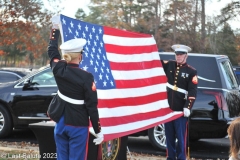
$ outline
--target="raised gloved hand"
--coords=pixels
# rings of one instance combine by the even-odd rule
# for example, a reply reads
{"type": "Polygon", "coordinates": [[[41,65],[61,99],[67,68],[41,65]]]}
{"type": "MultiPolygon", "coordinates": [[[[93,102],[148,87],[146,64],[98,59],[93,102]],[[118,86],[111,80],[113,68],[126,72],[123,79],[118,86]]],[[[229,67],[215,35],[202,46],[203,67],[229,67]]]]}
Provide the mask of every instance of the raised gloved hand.
{"type": "Polygon", "coordinates": [[[104,136],[101,132],[97,134],[96,135],[97,138],[96,138],[92,141],[96,144],[94,145],[98,145],[103,142],[104,138],[104,136]]]}
{"type": "Polygon", "coordinates": [[[184,111],[184,117],[189,117],[190,115],[190,110],[188,108],[184,108],[184,109],[183,113],[184,111]]]}
{"type": "Polygon", "coordinates": [[[57,14],[55,15],[51,18],[52,26],[53,24],[52,28],[59,29],[59,26],[61,22],[60,21],[60,16],[61,15],[57,14]]]}

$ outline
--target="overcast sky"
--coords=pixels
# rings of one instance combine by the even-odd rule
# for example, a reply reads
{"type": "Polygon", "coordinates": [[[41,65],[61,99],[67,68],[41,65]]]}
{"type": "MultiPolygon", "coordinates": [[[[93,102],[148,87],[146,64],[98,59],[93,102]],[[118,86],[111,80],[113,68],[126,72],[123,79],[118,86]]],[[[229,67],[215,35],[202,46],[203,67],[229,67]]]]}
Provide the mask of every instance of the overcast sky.
{"type": "MultiPolygon", "coordinates": [[[[60,13],[73,18],[75,17],[75,14],[78,8],[82,8],[87,14],[89,11],[87,6],[89,5],[90,1],[91,0],[63,0],[63,2],[60,6],[66,8],[60,13]]],[[[218,0],[208,0],[206,3],[206,15],[212,16],[215,15],[220,14],[220,9],[224,7],[227,3],[231,2],[231,0],[221,0],[219,3],[218,0]]],[[[232,29],[240,28],[240,23],[239,19],[237,20],[231,21],[230,26],[231,24],[232,29]]]]}

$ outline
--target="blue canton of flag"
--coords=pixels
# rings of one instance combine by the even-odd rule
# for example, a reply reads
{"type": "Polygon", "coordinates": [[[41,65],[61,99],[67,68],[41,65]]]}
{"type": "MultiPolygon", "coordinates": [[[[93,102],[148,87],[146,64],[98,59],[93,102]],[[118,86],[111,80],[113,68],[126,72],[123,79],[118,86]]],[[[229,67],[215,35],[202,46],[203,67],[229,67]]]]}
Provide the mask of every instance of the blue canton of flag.
{"type": "Polygon", "coordinates": [[[79,67],[86,71],[92,73],[94,77],[96,86],[99,89],[108,89],[115,88],[115,82],[110,69],[109,61],[107,60],[106,51],[104,47],[103,37],[104,31],[102,26],[97,25],[70,18],[66,16],[61,15],[62,29],[63,34],[64,38],[64,42],[75,38],[82,38],[86,39],[87,42],[84,48],[83,59],[79,67]]]}

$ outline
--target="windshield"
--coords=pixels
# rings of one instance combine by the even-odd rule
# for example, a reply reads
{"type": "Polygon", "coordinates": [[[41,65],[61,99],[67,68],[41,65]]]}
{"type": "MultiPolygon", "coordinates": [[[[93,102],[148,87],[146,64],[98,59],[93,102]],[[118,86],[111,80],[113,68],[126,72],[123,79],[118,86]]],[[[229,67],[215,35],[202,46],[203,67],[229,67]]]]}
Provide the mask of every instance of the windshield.
{"type": "Polygon", "coordinates": [[[224,61],[220,63],[220,66],[223,72],[224,79],[226,80],[226,84],[228,89],[238,89],[238,84],[233,70],[231,65],[229,61],[224,61]]]}

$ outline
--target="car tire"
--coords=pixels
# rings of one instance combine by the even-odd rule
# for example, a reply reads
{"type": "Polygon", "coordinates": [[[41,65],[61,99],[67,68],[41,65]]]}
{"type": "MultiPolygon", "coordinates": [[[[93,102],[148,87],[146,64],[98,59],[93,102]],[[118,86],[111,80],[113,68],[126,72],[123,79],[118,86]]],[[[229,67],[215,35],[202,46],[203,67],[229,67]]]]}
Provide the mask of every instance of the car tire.
{"type": "Polygon", "coordinates": [[[10,115],[8,111],[4,106],[0,105],[0,138],[6,137],[6,136],[10,135],[13,129],[12,120],[10,115]]]}
{"type": "Polygon", "coordinates": [[[162,150],[166,150],[166,140],[165,131],[164,124],[161,124],[152,128],[148,129],[148,137],[150,141],[150,142],[154,148],[162,150]]]}

